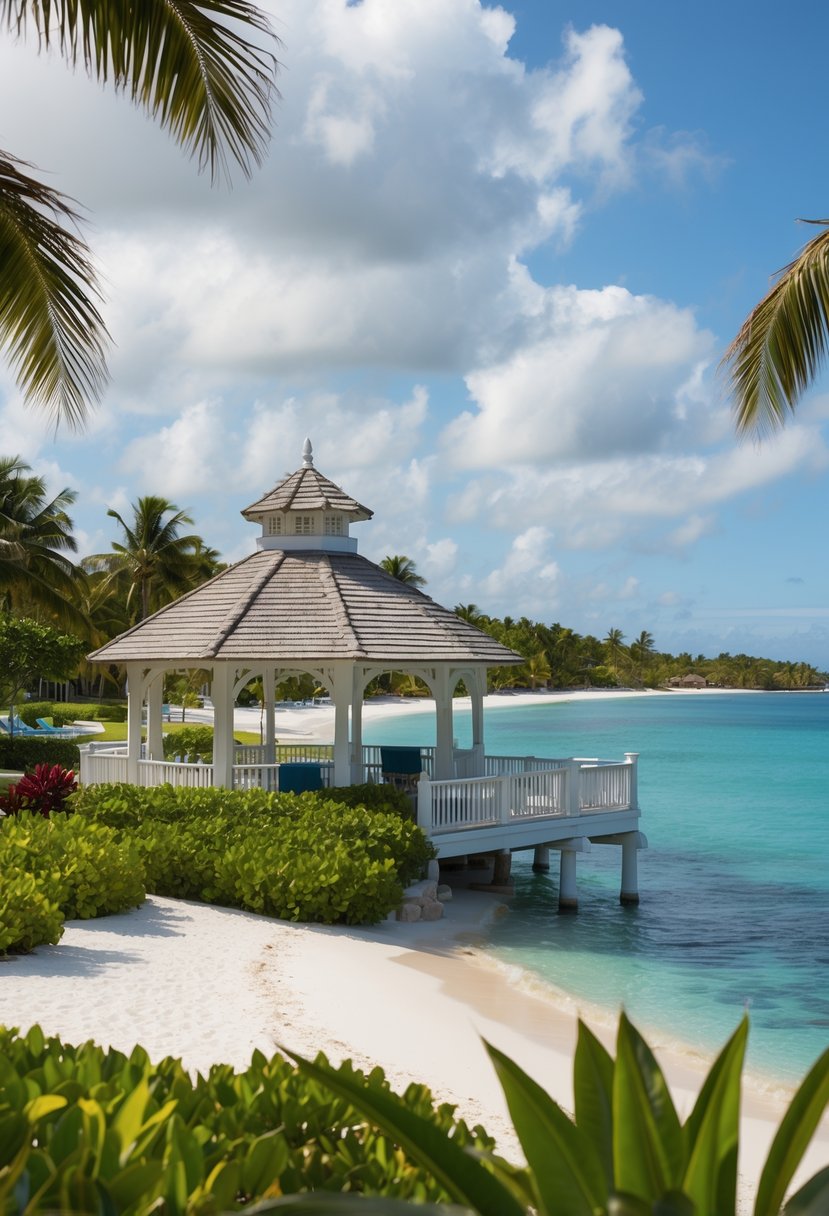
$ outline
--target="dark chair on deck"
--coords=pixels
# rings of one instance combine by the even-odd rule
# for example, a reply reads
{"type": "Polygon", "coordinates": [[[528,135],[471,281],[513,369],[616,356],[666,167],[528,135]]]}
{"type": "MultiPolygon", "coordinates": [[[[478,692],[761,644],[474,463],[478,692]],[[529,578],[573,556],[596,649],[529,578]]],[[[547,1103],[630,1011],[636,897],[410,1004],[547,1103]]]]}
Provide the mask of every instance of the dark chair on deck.
{"type": "Polygon", "coordinates": [[[411,795],[416,795],[418,782],[423,766],[420,749],[416,747],[390,747],[382,746],[380,750],[383,783],[392,785],[411,795]]]}
{"type": "Polygon", "coordinates": [[[281,763],[278,770],[279,782],[279,792],[301,793],[323,789],[322,770],[319,764],[304,762],[281,763]]]}

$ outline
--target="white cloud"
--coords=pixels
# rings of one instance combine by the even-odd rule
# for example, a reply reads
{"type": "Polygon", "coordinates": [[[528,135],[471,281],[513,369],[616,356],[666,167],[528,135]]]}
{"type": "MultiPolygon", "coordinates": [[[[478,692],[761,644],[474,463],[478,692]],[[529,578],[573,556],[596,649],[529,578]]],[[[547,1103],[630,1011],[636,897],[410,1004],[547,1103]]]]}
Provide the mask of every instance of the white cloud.
{"type": "Polygon", "coordinates": [[[147,493],[154,492],[174,500],[204,491],[218,481],[222,470],[224,445],[219,409],[214,403],[200,402],[186,409],[176,421],[154,433],[145,434],[128,445],[120,461],[120,471],[138,476],[147,493]]]}

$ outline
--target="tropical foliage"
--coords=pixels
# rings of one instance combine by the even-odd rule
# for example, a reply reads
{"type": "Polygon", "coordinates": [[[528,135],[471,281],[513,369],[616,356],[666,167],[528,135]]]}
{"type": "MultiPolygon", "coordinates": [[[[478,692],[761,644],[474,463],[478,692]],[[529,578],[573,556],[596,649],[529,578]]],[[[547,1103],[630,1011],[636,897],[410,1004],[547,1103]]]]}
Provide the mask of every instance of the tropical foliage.
{"type": "Polygon", "coordinates": [[[380,563],[381,568],[397,581],[412,587],[420,587],[426,584],[426,579],[416,571],[416,563],[405,555],[387,555],[380,563]]]}
{"type": "Polygon", "coordinates": [[[116,520],[121,530],[121,539],[112,542],[112,553],[86,558],[86,569],[107,573],[112,587],[117,587],[126,605],[131,623],[141,620],[212,575],[217,570],[217,556],[196,534],[182,534],[183,526],[192,524],[192,518],[174,504],[159,496],[140,497],[132,507],[132,516],[128,521],[112,508],[106,513],[116,520]]]}
{"type": "MultiPolygon", "coordinates": [[[[215,178],[226,173],[229,158],[247,173],[261,160],[268,136],[275,61],[266,44],[273,39],[266,16],[246,0],[140,0],[136,3],[56,0],[45,5],[29,0],[0,0],[0,22],[20,37],[31,33],[43,49],[56,49],[73,67],[80,61],[90,75],[124,93],[151,116],[215,178]]],[[[79,216],[75,203],[31,175],[31,166],[7,152],[0,152],[0,333],[25,397],[72,425],[82,424],[90,404],[99,399],[106,381],[104,350],[108,337],[99,309],[100,294],[89,250],[78,229],[79,216]]]]}
{"type": "Polygon", "coordinates": [[[65,488],[49,500],[43,478],[34,475],[30,467],[17,456],[0,458],[0,604],[3,610],[32,615],[40,610],[66,624],[77,624],[80,614],[77,605],[78,588],[83,578],[67,554],[75,551],[77,546],[72,531],[72,521],[67,512],[76,499],[75,492],[65,488]]]}
{"type": "Polygon", "coordinates": [[[806,220],[822,229],[778,275],[770,290],[751,312],[725,354],[723,364],[729,374],[738,432],[763,432],[781,427],[805,390],[813,382],[825,360],[829,343],[829,220],[806,220]]]}
{"type": "Polygon", "coordinates": [[[19,693],[39,677],[57,680],[68,678],[77,668],[83,645],[76,637],[61,633],[38,622],[0,612],[0,691],[5,703],[10,706],[9,732],[14,734],[14,703],[19,693]]]}
{"type": "MultiPolygon", "coordinates": [[[[168,1216],[210,1216],[244,1210],[254,1203],[300,1191],[316,1205],[355,1198],[353,1193],[380,1196],[385,1216],[392,1216],[408,1198],[434,1202],[448,1198],[440,1181],[323,1084],[307,1078],[281,1056],[255,1053],[248,1068],[237,1072],[223,1063],[196,1077],[171,1057],[154,1064],[140,1046],[126,1055],[88,1043],[78,1047],[44,1035],[36,1026],[24,1034],[0,1027],[0,1128],[0,1213],[164,1213],[168,1216]]],[[[406,1105],[461,1150],[489,1152],[494,1143],[479,1126],[472,1130],[446,1105],[437,1107],[427,1087],[412,1084],[406,1091],[406,1105]]],[[[337,1071],[381,1095],[390,1088],[379,1068],[364,1076],[347,1062],[337,1071]]],[[[431,1206],[404,1209],[428,1216],[431,1206]]]]}
{"type": "MultiPolygon", "coordinates": [[[[229,1211],[326,1216],[365,1212],[384,1216],[736,1216],[740,1086],[748,1023],[744,1019],[710,1070],[688,1119],[681,1121],[663,1075],[647,1043],[623,1014],[613,1057],[581,1023],[574,1063],[575,1116],[571,1117],[508,1056],[488,1046],[527,1165],[512,1166],[496,1153],[494,1142],[481,1126],[470,1130],[450,1105],[437,1106],[427,1087],[412,1084],[398,1097],[378,1068],[365,1075],[348,1062],[334,1069],[321,1054],[313,1062],[254,1054],[249,1067],[238,1073],[220,1063],[193,1077],[172,1057],[154,1065],[140,1046],[127,1055],[88,1043],[76,1048],[33,1027],[25,1034],[0,1027],[0,1127],[0,1211],[38,1214],[58,1211],[202,1213],[207,1216],[229,1211]]],[[[797,1169],[829,1099],[829,1058],[826,1052],[807,1075],[784,1116],[757,1184],[753,1216],[820,1216],[829,1201],[829,1170],[822,1170],[786,1201],[797,1169]]]]}
{"type": "MultiPolygon", "coordinates": [[[[686,1121],[680,1119],[665,1078],[649,1046],[623,1013],[619,1022],[615,1060],[582,1022],[574,1062],[574,1119],[505,1054],[487,1044],[528,1168],[518,1171],[491,1154],[472,1155],[439,1134],[429,1118],[409,1110],[404,1099],[380,1092],[318,1061],[296,1060],[301,1072],[349,1102],[443,1184],[451,1199],[471,1216],[736,1216],[741,1078],[749,1023],[744,1019],[715,1062],[686,1121]]],[[[829,1101],[829,1049],[812,1068],[790,1104],[772,1144],[757,1187],[753,1216],[817,1216],[829,1209],[829,1169],[822,1170],[784,1204],[796,1170],[829,1101]]],[[[314,1216],[311,1202],[303,1210],[314,1216]]]]}
{"type": "Polygon", "coordinates": [[[473,604],[456,606],[455,613],[525,657],[524,665],[489,670],[490,688],[551,686],[557,688],[612,687],[661,687],[689,675],[699,675],[709,684],[721,687],[768,689],[800,689],[821,687],[828,677],[811,665],[722,653],[715,658],[687,653],[676,655],[658,651],[651,633],[644,629],[628,645],[621,630],[612,627],[602,640],[590,634],[584,635],[558,623],[548,625],[523,617],[519,619],[488,617],[473,604]]]}

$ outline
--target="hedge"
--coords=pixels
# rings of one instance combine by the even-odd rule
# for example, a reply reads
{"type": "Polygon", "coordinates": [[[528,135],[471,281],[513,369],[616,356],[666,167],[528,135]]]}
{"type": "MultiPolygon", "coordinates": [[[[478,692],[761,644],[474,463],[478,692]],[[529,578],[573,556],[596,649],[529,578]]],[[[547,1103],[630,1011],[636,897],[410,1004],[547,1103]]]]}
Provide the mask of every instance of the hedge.
{"type": "Polygon", "coordinates": [[[0,927],[0,953],[30,950],[42,943],[54,944],[61,938],[63,919],[87,919],[137,906],[145,899],[144,876],[139,851],[134,844],[106,825],[74,816],[57,814],[50,818],[28,811],[0,820],[0,872],[2,876],[4,909],[0,927]]]}
{"type": "Polygon", "coordinates": [[[78,720],[88,721],[93,720],[105,720],[123,722],[127,721],[127,705],[122,702],[105,703],[83,702],[30,702],[23,702],[18,708],[19,715],[27,725],[36,726],[37,718],[51,718],[54,725],[59,726],[78,720]]]}
{"type": "MultiPolygon", "coordinates": [[[[418,1165],[389,1135],[378,1131],[348,1103],[277,1055],[269,1059],[256,1051],[248,1068],[238,1073],[221,1064],[194,1078],[173,1058],[153,1064],[140,1046],[127,1055],[86,1043],[76,1048],[33,1027],[25,1035],[0,1026],[0,1213],[25,1209],[28,1214],[67,1212],[137,1213],[158,1212],[170,1216],[208,1216],[237,1211],[261,1198],[306,1191],[358,1193],[431,1202],[446,1201],[447,1193],[430,1171],[418,1165]]],[[[439,1136],[473,1152],[490,1152],[495,1144],[481,1127],[470,1129],[447,1104],[437,1108],[427,1087],[411,1084],[404,1095],[408,1109],[431,1122],[439,1136]]],[[[380,1068],[364,1075],[347,1062],[335,1070],[378,1096],[391,1090],[380,1068]]]]}
{"type": "Polygon", "coordinates": [[[196,899],[296,921],[323,923],[375,923],[400,904],[403,887],[420,875],[434,851],[419,828],[397,815],[350,806],[311,794],[271,794],[261,790],[239,791],[161,787],[143,788],[120,784],[82,787],[67,803],[77,814],[114,828],[135,846],[144,868],[148,892],[172,897],[196,899]]]}
{"type": "Polygon", "coordinates": [[[0,736],[0,769],[15,771],[29,771],[40,763],[58,764],[77,771],[80,761],[79,745],[76,740],[61,738],[38,738],[14,735],[16,736],[0,736]]]}

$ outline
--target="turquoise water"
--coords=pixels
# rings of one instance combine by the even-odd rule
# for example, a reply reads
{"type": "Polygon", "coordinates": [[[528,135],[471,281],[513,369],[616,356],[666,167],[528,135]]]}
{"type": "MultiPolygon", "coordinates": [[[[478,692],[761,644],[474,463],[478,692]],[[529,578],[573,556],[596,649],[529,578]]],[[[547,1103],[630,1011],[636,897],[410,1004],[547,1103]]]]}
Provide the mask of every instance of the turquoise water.
{"type": "MultiPolygon", "coordinates": [[[[656,1028],[705,1053],[721,1046],[747,1007],[751,1016],[750,1065],[774,1081],[796,1081],[829,1043],[829,694],[768,694],[626,698],[487,710],[485,743],[490,754],[589,755],[621,760],[624,751],[638,751],[641,824],[651,847],[640,855],[640,907],[631,910],[618,905],[620,850],[596,845],[588,856],[579,856],[579,915],[557,915],[557,864],[548,875],[532,875],[529,852],[513,857],[516,892],[509,915],[493,926],[490,948],[500,959],[523,968],[581,1000],[616,1009],[622,1004],[639,1025],[656,1028]]],[[[431,743],[434,736],[433,718],[407,717],[366,729],[367,742],[431,743]]],[[[469,744],[469,714],[455,713],[456,735],[461,746],[469,744]]]]}

